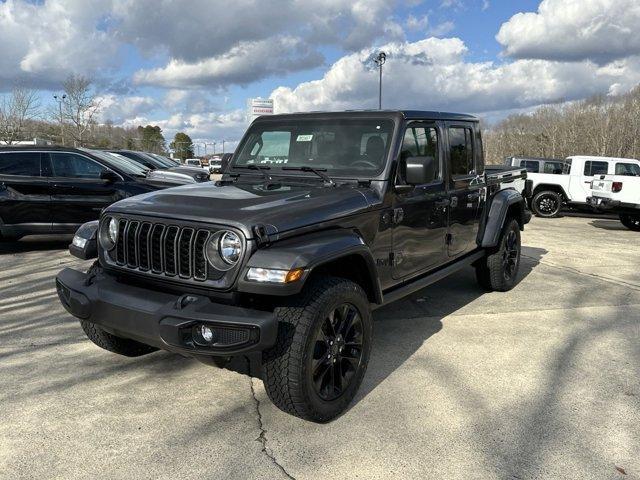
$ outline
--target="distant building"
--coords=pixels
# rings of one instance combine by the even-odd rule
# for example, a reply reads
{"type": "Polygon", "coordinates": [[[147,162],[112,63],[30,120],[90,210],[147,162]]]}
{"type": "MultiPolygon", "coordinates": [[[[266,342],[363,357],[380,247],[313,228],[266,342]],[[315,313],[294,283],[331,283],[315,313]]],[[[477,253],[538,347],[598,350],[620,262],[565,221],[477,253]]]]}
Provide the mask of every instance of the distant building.
{"type": "MultiPolygon", "coordinates": [[[[32,140],[13,141],[11,145],[16,146],[47,146],[54,145],[52,141],[39,138],[35,138],[32,140]]],[[[0,140],[0,145],[8,145],[7,142],[0,140]]]]}

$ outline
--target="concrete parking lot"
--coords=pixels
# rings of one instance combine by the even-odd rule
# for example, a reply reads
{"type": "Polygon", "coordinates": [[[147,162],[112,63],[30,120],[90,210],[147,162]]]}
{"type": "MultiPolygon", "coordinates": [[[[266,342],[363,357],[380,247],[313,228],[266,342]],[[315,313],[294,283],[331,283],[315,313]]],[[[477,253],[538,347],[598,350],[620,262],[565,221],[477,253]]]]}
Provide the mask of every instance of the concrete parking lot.
{"type": "Polygon", "coordinates": [[[520,284],[510,293],[482,293],[469,269],[376,312],[372,359],[358,398],[347,413],[327,426],[308,423],[280,412],[269,402],[260,381],[234,371],[216,369],[163,351],[135,359],[116,356],[93,345],[57,301],[52,277],[64,266],[84,266],[66,253],[67,240],[27,238],[17,244],[0,246],[0,478],[128,478],[233,479],[458,478],[463,479],[640,478],[640,235],[625,229],[616,220],[567,217],[549,220],[534,219],[523,234],[524,252],[520,284]]]}

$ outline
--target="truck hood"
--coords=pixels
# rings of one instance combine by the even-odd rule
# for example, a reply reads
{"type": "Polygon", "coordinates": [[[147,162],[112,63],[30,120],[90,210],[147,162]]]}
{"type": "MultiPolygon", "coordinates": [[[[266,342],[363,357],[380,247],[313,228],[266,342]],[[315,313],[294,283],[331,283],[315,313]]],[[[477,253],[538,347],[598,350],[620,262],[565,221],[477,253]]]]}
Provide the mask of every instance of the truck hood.
{"type": "Polygon", "coordinates": [[[218,186],[213,181],[164,189],[133,197],[118,202],[105,209],[109,212],[184,220],[205,223],[233,226],[242,230],[248,238],[252,237],[252,226],[261,224],[266,227],[269,234],[278,233],[339,218],[373,208],[380,203],[379,197],[373,189],[344,185],[336,187],[327,187],[320,185],[297,185],[282,184],[273,189],[266,189],[262,184],[247,184],[218,186]]]}

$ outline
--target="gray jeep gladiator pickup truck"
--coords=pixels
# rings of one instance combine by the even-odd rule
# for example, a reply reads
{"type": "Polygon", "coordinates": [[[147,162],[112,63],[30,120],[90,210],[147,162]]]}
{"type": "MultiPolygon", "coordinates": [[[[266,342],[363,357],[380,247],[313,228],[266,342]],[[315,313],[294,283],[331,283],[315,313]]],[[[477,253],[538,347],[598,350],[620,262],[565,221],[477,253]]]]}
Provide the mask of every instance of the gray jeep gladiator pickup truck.
{"type": "Polygon", "coordinates": [[[260,355],[262,376],[268,396],[281,410],[315,422],[327,422],[342,413],[356,394],[367,368],[372,342],[372,311],[422,288],[466,266],[473,265],[480,285],[488,290],[507,291],[515,285],[520,265],[520,233],[531,217],[515,180],[527,177],[525,169],[510,167],[485,172],[479,120],[469,115],[416,111],[368,111],[356,112],[288,114],[257,118],[248,129],[219,182],[186,185],[128,198],[105,208],[99,220],[80,227],[69,250],[79,258],[98,258],[87,273],[66,268],[56,276],[57,291],[62,304],[79,322],[90,340],[104,349],[130,357],[162,349],[193,357],[211,365],[238,355],[260,355]]]}

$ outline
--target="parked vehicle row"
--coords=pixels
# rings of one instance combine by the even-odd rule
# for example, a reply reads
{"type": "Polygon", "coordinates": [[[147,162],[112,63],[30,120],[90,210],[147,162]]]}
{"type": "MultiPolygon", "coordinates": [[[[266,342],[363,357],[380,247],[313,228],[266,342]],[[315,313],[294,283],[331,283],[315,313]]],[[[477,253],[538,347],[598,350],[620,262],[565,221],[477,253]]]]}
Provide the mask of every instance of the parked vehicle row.
{"type": "Polygon", "coordinates": [[[532,197],[530,203],[531,209],[539,217],[556,217],[565,207],[582,208],[588,207],[587,198],[591,196],[591,187],[593,180],[602,175],[635,175],[640,168],[640,161],[633,159],[586,156],[573,156],[565,159],[562,174],[529,173],[528,177],[532,182],[532,197]]]}
{"type": "Polygon", "coordinates": [[[474,265],[478,282],[487,290],[508,291],[516,285],[520,264],[520,233],[531,218],[522,195],[512,186],[527,175],[521,167],[505,167],[486,172],[478,119],[468,115],[413,111],[373,111],[277,115],[257,118],[249,128],[220,182],[182,186],[126,199],[104,209],[99,222],[86,223],[77,233],[72,252],[82,258],[98,258],[88,273],[66,268],[55,279],[60,302],[78,319],[88,338],[100,347],[125,356],[143,355],[159,348],[190,356],[210,364],[222,364],[234,356],[261,351],[263,379],[269,398],[283,411],[312,421],[326,422],[341,414],[355,397],[366,370],[372,345],[372,310],[416,291],[467,266],[474,265]],[[276,155],[280,163],[266,163],[276,155]]]}
{"type": "Polygon", "coordinates": [[[81,224],[98,218],[101,211],[109,205],[125,198],[159,189],[181,184],[208,181],[210,177],[198,169],[162,165],[162,171],[158,165],[151,176],[146,164],[150,156],[126,155],[128,151],[111,152],[96,150],[55,147],[2,147],[0,151],[0,234],[3,239],[16,239],[29,234],[74,233],[81,224]]]}

